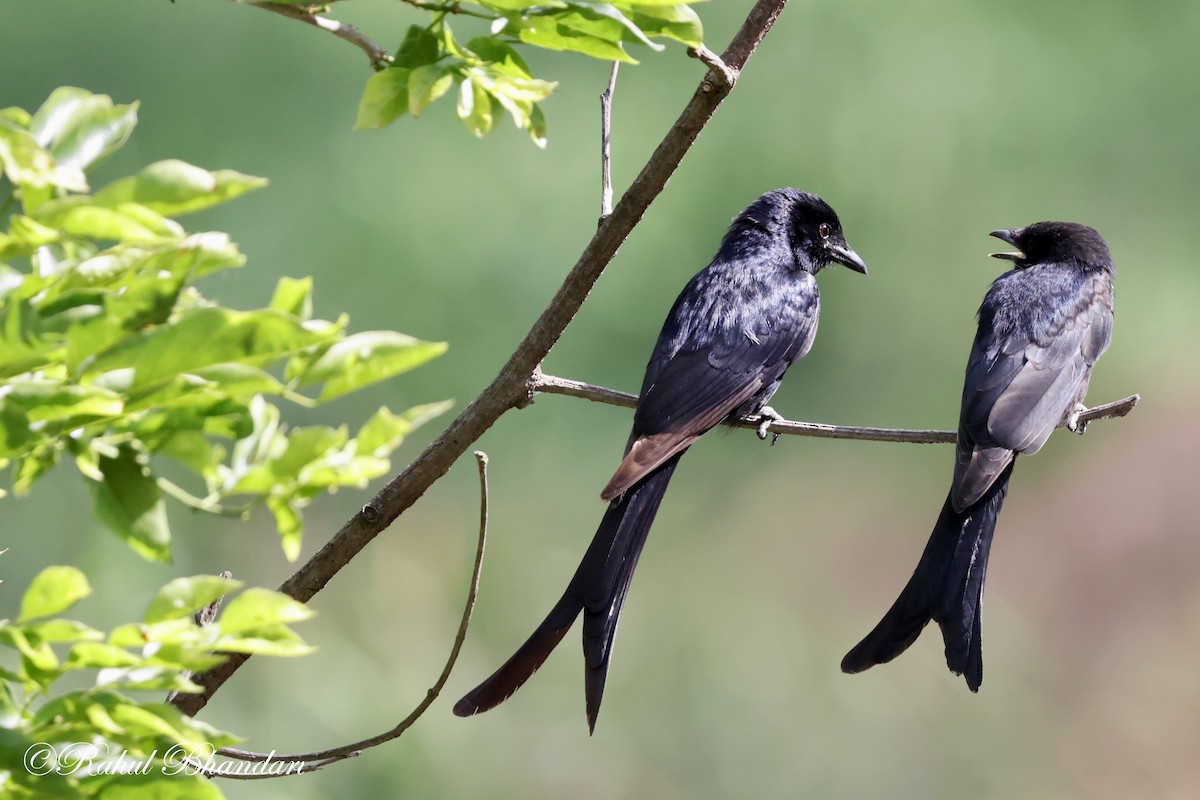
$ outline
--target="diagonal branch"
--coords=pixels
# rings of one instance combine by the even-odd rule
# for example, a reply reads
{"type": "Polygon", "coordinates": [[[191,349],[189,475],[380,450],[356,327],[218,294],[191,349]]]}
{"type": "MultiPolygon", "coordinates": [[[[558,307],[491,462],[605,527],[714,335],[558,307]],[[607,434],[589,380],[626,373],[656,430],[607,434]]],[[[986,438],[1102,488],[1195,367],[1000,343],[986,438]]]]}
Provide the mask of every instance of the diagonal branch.
{"type": "MultiPolygon", "coordinates": [[[[730,72],[720,80],[705,77],[669,131],[613,210],[603,221],[551,301],[494,379],[424,451],[419,455],[281,586],[279,590],[304,603],[311,599],[376,536],[422,496],[429,487],[449,470],[452,464],[507,411],[527,405],[533,399],[528,384],[534,372],[577,313],[597,279],[666,184],[702,130],[733,87],[742,70],[785,7],[788,0],[758,0],[721,58],[730,72]]],[[[205,687],[203,693],[177,697],[176,706],[194,716],[249,656],[239,655],[194,679],[205,687]]]]}
{"type": "Polygon", "coordinates": [[[437,698],[447,681],[461,651],[477,599],[487,536],[489,509],[489,497],[487,471],[488,457],[483,451],[475,451],[480,481],[480,516],[477,549],[466,601],[459,627],[448,658],[438,679],[427,692],[425,697],[404,720],[388,731],[350,744],[312,753],[282,755],[249,751],[235,748],[222,748],[216,754],[247,762],[303,763],[303,769],[278,773],[254,773],[202,772],[212,777],[225,777],[244,780],[273,778],[294,774],[310,773],[330,764],[360,755],[362,751],[398,738],[406,732],[437,698]]]}
{"type": "MultiPolygon", "coordinates": [[[[765,428],[765,432],[777,435],[784,434],[834,439],[929,444],[956,442],[956,432],[951,430],[925,429],[903,429],[837,425],[785,420],[771,421],[765,428]]],[[[638,396],[609,388],[544,374],[538,369],[531,380],[529,389],[536,393],[559,394],[632,409],[637,404],[638,396]]],[[[1080,414],[1078,419],[1080,432],[1086,424],[1095,420],[1122,417],[1128,414],[1141,399],[1136,394],[1117,401],[1090,408],[1080,414]]],[[[764,420],[760,415],[751,415],[728,424],[733,427],[757,430],[764,420]]]]}

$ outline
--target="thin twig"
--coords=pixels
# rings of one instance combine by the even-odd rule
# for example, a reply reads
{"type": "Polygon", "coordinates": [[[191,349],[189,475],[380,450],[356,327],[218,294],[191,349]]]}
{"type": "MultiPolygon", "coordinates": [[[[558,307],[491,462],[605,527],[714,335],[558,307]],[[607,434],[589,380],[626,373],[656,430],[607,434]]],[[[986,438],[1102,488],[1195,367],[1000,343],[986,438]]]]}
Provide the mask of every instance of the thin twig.
{"type": "MultiPolygon", "coordinates": [[[[787,420],[772,421],[765,429],[768,433],[835,439],[927,444],[956,442],[956,431],[932,429],[906,429],[835,425],[787,420]]],[[[530,391],[537,393],[560,394],[607,404],[631,408],[637,406],[638,396],[609,388],[544,374],[538,369],[531,380],[530,391]]],[[[1100,419],[1123,417],[1133,409],[1140,399],[1140,395],[1134,395],[1089,409],[1079,415],[1080,430],[1087,423],[1100,419]]],[[[758,429],[764,419],[758,415],[753,415],[728,423],[732,427],[758,429]]]]}
{"type": "Polygon", "coordinates": [[[253,6],[297,20],[329,32],[338,37],[353,44],[367,54],[373,69],[380,70],[392,65],[393,58],[387,51],[380,47],[359,31],[355,26],[317,15],[311,8],[321,7],[316,4],[309,6],[288,5],[270,2],[253,2],[253,6]]]}
{"type": "Polygon", "coordinates": [[[600,95],[601,115],[601,161],[602,199],[601,222],[611,215],[613,195],[611,173],[611,108],[620,62],[613,61],[606,90],[600,95]]]}
{"type": "Polygon", "coordinates": [[[388,731],[350,744],[312,753],[280,755],[229,748],[218,749],[217,754],[237,760],[251,762],[302,763],[303,767],[293,772],[283,772],[276,774],[227,774],[216,771],[212,776],[246,780],[269,778],[311,772],[333,763],[358,756],[363,751],[400,737],[416,722],[436,699],[445,685],[461,652],[477,599],[484,557],[489,518],[488,457],[483,451],[475,451],[480,483],[480,506],[477,548],[467,597],[456,636],[443,670],[435,683],[427,692],[425,697],[404,720],[388,731]]]}
{"type": "MultiPolygon", "coordinates": [[[[323,546],[280,587],[281,592],[306,603],[381,532],[422,496],[504,413],[529,403],[527,382],[579,310],[590,291],[619,248],[659,194],[733,85],[717,86],[706,76],[658,147],[594,235],[552,299],[493,380],[410,464],[363,507],[373,513],[356,513],[323,546]]],[[[737,77],[787,4],[787,0],[758,0],[721,58],[737,77]]],[[[176,706],[193,717],[249,656],[237,655],[195,679],[206,688],[203,692],[176,698],[176,706]]]]}

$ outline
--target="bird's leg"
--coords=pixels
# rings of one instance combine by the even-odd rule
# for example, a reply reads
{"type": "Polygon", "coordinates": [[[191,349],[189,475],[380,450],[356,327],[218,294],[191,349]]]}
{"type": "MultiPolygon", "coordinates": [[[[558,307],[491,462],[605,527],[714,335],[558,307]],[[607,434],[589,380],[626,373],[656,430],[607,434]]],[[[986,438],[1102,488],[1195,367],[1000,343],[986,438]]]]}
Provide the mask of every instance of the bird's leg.
{"type": "Polygon", "coordinates": [[[1079,417],[1089,409],[1081,403],[1077,403],[1074,409],[1068,416],[1066,422],[1067,429],[1080,435],[1084,434],[1087,426],[1087,421],[1080,422],[1079,417]]]}
{"type": "MultiPolygon", "coordinates": [[[[779,414],[772,408],[768,406],[763,406],[759,411],[760,422],[756,430],[756,434],[760,440],[766,440],[769,426],[774,422],[786,420],[783,416],[779,414]]],[[[776,433],[772,441],[773,446],[779,435],[780,434],[776,433]]]]}

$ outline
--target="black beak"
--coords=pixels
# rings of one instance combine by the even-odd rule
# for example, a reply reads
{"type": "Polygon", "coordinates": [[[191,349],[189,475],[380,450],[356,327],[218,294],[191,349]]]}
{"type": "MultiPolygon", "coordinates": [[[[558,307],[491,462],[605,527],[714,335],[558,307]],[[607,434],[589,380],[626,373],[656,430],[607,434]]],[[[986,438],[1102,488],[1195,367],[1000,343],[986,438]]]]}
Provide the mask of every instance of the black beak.
{"type": "Polygon", "coordinates": [[[842,243],[826,242],[825,246],[830,255],[833,260],[855,271],[865,275],[869,274],[866,263],[861,258],[848,244],[842,243]]]}
{"type": "MultiPolygon", "coordinates": [[[[992,232],[988,235],[997,238],[1017,248],[1015,240],[1022,231],[1021,229],[1013,229],[1009,230],[1001,229],[992,232]]],[[[1021,261],[1025,259],[1025,255],[1018,247],[1016,252],[1007,252],[989,253],[991,257],[1009,260],[1016,262],[1021,261]]]]}

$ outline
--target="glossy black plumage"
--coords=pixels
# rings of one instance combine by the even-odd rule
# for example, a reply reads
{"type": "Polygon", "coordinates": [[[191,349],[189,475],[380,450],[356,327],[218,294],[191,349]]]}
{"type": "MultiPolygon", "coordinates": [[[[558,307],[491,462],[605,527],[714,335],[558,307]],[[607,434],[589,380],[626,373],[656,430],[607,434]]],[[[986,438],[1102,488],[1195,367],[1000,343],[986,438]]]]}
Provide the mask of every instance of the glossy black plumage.
{"type": "Polygon", "coordinates": [[[486,711],[510,696],[538,669],[582,611],[588,725],[593,728],[599,710],[619,617],[640,552],[667,486],[682,453],[705,432],[728,418],[759,412],[778,387],[789,365],[807,353],[816,334],[820,297],[814,275],[835,260],[865,274],[866,265],[846,243],[836,213],[818,197],[792,188],[765,193],[734,219],[713,261],[687,283],[668,315],[648,364],[625,456],[600,496],[610,504],[580,565],[559,602],[521,648],[499,670],[455,704],[455,714],[465,716],[486,711]]]}
{"type": "Polygon", "coordinates": [[[966,369],[952,486],[915,573],[881,622],[843,658],[842,669],[852,674],[893,659],[910,646],[931,619],[942,629],[948,667],[977,692],[982,680],[981,617],[986,568],[996,519],[1004,500],[1016,455],[1037,453],[1057,426],[1073,427],[1090,379],[1092,368],[1112,339],[1114,266],[1106,244],[1094,229],[1074,223],[1040,222],[1021,229],[992,233],[1017,248],[1018,252],[993,255],[1013,261],[1016,268],[996,279],[980,307],[978,328],[966,369]]]}

